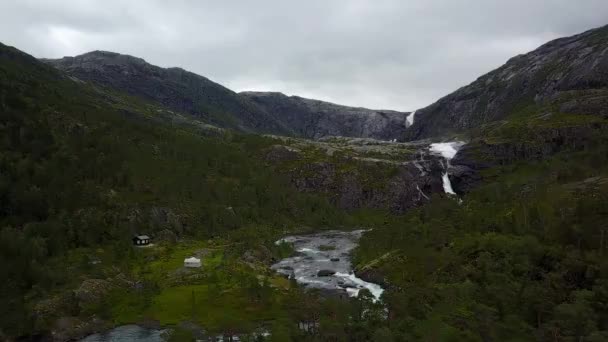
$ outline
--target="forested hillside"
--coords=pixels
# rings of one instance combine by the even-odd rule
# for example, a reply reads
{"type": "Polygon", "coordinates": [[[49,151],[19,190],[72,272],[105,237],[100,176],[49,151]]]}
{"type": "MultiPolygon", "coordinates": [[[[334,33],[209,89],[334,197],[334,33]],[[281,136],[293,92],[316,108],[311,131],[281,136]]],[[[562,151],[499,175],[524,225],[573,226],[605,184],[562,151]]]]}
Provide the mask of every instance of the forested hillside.
{"type": "Polygon", "coordinates": [[[340,138],[323,139],[319,141],[245,134],[208,125],[188,111],[100,82],[86,82],[15,49],[0,44],[0,278],[0,339],[69,341],[124,324],[171,329],[170,341],[192,341],[202,330],[206,339],[221,335],[248,340],[311,341],[608,341],[608,123],[604,107],[607,89],[603,72],[606,62],[606,27],[551,43],[529,54],[518,57],[496,72],[515,76],[498,80],[493,72],[422,111],[404,136],[411,138],[450,133],[462,146],[452,160],[431,154],[428,140],[408,143],[340,138]],[[295,279],[278,275],[270,266],[288,256],[303,257],[288,243],[275,242],[284,236],[333,229],[345,230],[367,228],[354,255],[358,280],[382,285],[385,291],[378,302],[364,289],[359,297],[350,299],[331,293],[304,290],[295,279]],[[580,61],[598,61],[586,66],[569,58],[558,63],[565,76],[533,100],[538,77],[547,75],[542,54],[559,59],[563,49],[580,61]],[[133,234],[149,234],[155,242],[148,249],[131,246],[133,234]],[[200,256],[203,268],[193,270],[183,267],[184,257],[200,256]],[[447,195],[446,178],[455,191],[447,195]]]}
{"type": "Polygon", "coordinates": [[[10,47],[0,46],[0,128],[2,139],[0,162],[0,270],[3,281],[0,287],[0,331],[10,337],[49,328],[34,314],[36,302],[74,286],[87,277],[87,260],[96,248],[109,249],[109,264],[129,265],[131,237],[134,233],[155,234],[167,230],[178,236],[202,239],[224,236],[228,231],[246,227],[269,227],[269,231],[287,229],[295,224],[319,227],[338,224],[346,218],[330,206],[324,199],[311,195],[293,193],[288,185],[266,168],[255,156],[270,140],[260,137],[201,130],[194,124],[171,125],[163,123],[155,107],[79,83],[64,76],[57,71],[10,47]],[[84,249],[75,265],[71,251],[84,249]]]}
{"type": "Polygon", "coordinates": [[[391,290],[386,296],[394,333],[405,340],[474,341],[517,341],[524,340],[561,341],[603,341],[608,339],[607,287],[608,283],[607,242],[608,202],[608,122],[599,116],[560,114],[555,104],[544,107],[535,106],[510,114],[505,124],[483,126],[472,134],[472,139],[458,157],[469,160],[470,166],[478,169],[483,179],[460,200],[434,198],[428,205],[391,220],[365,236],[358,253],[359,270],[385,282],[391,290]]]}

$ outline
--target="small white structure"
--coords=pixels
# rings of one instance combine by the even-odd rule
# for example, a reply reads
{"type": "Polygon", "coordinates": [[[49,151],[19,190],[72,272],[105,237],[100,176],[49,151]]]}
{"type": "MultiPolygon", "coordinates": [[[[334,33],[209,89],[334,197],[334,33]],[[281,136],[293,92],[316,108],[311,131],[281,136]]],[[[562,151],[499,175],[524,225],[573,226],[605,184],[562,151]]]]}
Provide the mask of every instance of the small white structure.
{"type": "Polygon", "coordinates": [[[201,263],[201,259],[195,258],[197,257],[189,257],[191,258],[186,258],[184,261],[184,266],[190,268],[200,268],[202,264],[201,263]]]}

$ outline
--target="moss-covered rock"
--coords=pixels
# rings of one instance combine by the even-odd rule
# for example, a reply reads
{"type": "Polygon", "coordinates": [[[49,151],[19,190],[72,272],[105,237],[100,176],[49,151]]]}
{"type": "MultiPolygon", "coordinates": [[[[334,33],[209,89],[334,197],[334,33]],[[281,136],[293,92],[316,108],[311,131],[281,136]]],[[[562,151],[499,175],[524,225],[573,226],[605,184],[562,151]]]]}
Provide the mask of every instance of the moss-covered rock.
{"type": "Polygon", "coordinates": [[[81,308],[85,309],[91,306],[100,304],[104,299],[107,294],[113,289],[114,285],[110,281],[102,279],[85,279],[81,284],[74,292],[74,297],[78,300],[78,304],[81,308]]]}

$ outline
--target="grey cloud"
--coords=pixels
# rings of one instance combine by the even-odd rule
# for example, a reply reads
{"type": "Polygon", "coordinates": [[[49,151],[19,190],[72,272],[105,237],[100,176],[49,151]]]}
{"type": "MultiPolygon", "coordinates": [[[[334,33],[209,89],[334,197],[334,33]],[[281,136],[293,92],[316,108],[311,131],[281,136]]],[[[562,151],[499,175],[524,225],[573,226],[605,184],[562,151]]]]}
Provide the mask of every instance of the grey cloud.
{"type": "Polygon", "coordinates": [[[7,0],[0,3],[0,41],[17,47],[38,57],[59,57],[100,49],[132,54],[162,66],[179,66],[203,75],[238,91],[247,89],[280,91],[352,105],[403,110],[412,110],[426,105],[498,66],[514,55],[528,51],[550,39],[573,34],[608,23],[608,2],[604,0],[514,0],[510,1],[492,0],[350,0],[270,1],[122,0],[7,0]]]}

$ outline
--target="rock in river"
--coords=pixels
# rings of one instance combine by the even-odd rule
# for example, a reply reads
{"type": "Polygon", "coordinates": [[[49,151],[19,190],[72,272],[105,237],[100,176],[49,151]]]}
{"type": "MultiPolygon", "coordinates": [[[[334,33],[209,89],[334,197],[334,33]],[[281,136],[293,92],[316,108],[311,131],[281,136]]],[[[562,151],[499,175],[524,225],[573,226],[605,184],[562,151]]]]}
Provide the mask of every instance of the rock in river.
{"type": "Polygon", "coordinates": [[[331,270],[324,269],[317,272],[317,277],[326,277],[333,276],[336,272],[332,270],[331,270]]]}

